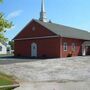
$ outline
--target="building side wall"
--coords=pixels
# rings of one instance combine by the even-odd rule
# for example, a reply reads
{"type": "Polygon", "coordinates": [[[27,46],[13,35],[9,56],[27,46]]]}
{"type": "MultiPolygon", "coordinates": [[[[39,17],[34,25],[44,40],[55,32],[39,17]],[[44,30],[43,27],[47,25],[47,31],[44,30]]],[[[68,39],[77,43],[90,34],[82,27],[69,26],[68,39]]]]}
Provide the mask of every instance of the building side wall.
{"type": "Polygon", "coordinates": [[[31,57],[31,45],[32,43],[36,43],[37,45],[37,57],[41,57],[39,58],[46,57],[51,57],[55,58],[53,57],[57,58],[60,57],[60,38],[50,38],[48,39],[42,39],[28,40],[15,40],[15,56],[26,56],[31,57]]]}
{"type": "Polygon", "coordinates": [[[72,53],[72,56],[75,56],[82,55],[82,44],[84,41],[83,40],[68,38],[62,38],[62,41],[61,38],[57,37],[58,38],[54,38],[42,39],[37,39],[23,40],[15,40],[15,56],[26,56],[31,57],[31,45],[32,43],[36,43],[37,45],[37,56],[41,58],[42,57],[52,57],[56,58],[63,57],[61,58],[66,57],[68,56],[68,54],[72,53]],[[67,44],[67,51],[64,51],[63,44],[65,41],[67,44]],[[72,49],[72,43],[74,43],[77,45],[75,46],[76,50],[74,52],[72,49]]]}
{"type": "Polygon", "coordinates": [[[72,56],[74,56],[82,55],[82,42],[83,44],[84,40],[75,39],[71,38],[62,38],[62,46],[61,44],[62,52],[62,57],[67,57],[71,52],[72,56]],[[63,45],[65,41],[67,44],[67,51],[64,51],[64,49],[63,45]],[[76,50],[74,52],[72,48],[72,43],[75,43],[77,45],[75,46],[76,50]]]}

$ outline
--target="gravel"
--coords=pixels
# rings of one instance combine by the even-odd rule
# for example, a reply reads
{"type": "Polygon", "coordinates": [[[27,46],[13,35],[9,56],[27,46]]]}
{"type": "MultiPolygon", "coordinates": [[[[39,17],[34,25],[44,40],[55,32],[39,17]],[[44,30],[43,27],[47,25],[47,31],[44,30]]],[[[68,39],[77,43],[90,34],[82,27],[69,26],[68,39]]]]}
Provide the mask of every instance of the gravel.
{"type": "MultiPolygon", "coordinates": [[[[88,86],[90,85],[90,56],[86,56],[88,57],[75,57],[59,59],[53,59],[39,60],[35,60],[37,61],[29,59],[23,62],[22,63],[22,59],[20,64],[20,61],[19,63],[14,61],[14,63],[7,64],[5,63],[6,64],[1,64],[0,67],[0,71],[4,72],[8,74],[13,75],[19,79],[17,80],[21,83],[27,82],[29,83],[33,82],[31,83],[39,83],[38,85],[40,86],[43,83],[52,83],[50,84],[52,87],[53,83],[57,83],[61,85],[63,84],[68,85],[69,83],[72,87],[74,82],[75,83],[78,85],[77,83],[84,83],[81,85],[86,85],[85,87],[87,87],[87,84],[85,83],[88,83],[88,86]],[[39,82],[43,82],[41,83],[39,82]]],[[[89,89],[80,89],[81,90],[90,90],[90,86],[89,89]]],[[[2,62],[4,62],[7,60],[2,60],[2,62]]],[[[48,90],[54,90],[52,89],[45,89],[48,90]]],[[[67,90],[73,90],[71,89],[64,89],[67,90]]],[[[39,89],[35,89],[36,90],[41,90],[39,89]]],[[[49,84],[45,84],[46,86],[49,84]]],[[[79,90],[79,89],[75,89],[75,90],[79,90]]],[[[35,90],[33,89],[29,89],[32,90],[35,90]]],[[[11,61],[10,59],[9,63],[11,61]]],[[[30,90],[28,89],[26,89],[26,90],[30,90]]],[[[57,90],[59,89],[54,89],[57,90]]]]}

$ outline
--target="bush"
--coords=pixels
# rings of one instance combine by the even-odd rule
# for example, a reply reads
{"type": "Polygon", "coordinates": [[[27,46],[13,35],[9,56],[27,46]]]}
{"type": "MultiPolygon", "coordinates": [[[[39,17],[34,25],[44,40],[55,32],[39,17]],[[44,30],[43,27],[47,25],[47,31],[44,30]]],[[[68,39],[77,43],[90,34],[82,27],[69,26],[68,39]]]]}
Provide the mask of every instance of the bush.
{"type": "Polygon", "coordinates": [[[72,57],[72,52],[69,52],[67,56],[68,57],[72,57]]]}

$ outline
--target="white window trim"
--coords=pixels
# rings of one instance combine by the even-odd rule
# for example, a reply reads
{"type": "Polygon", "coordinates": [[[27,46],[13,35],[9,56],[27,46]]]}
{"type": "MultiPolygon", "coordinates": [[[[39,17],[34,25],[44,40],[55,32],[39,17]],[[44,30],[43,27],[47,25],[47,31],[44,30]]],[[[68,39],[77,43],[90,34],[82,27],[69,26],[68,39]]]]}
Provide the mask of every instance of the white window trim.
{"type": "Polygon", "coordinates": [[[64,42],[63,45],[63,50],[66,51],[68,50],[68,46],[67,42],[64,42]]]}
{"type": "Polygon", "coordinates": [[[36,39],[46,39],[50,38],[61,37],[57,35],[58,36],[48,36],[38,37],[26,38],[14,39],[15,40],[23,40],[36,39]]]}

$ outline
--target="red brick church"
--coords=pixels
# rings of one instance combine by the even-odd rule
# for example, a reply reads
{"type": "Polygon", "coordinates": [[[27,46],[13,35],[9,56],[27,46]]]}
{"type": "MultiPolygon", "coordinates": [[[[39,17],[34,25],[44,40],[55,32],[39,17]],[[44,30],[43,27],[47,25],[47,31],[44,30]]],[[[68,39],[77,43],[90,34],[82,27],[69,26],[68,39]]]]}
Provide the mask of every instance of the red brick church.
{"type": "Polygon", "coordinates": [[[46,16],[46,14],[44,6],[44,0],[42,0],[40,16],[40,19],[38,20],[33,19],[33,20],[29,22],[21,32],[14,38],[14,43],[15,41],[14,45],[15,53],[14,51],[15,56],[31,57],[42,58],[59,58],[72,56],[85,55],[83,56],[88,55],[90,55],[90,33],[86,31],[70,27],[62,25],[56,24],[50,21],[48,23],[46,16]]]}

